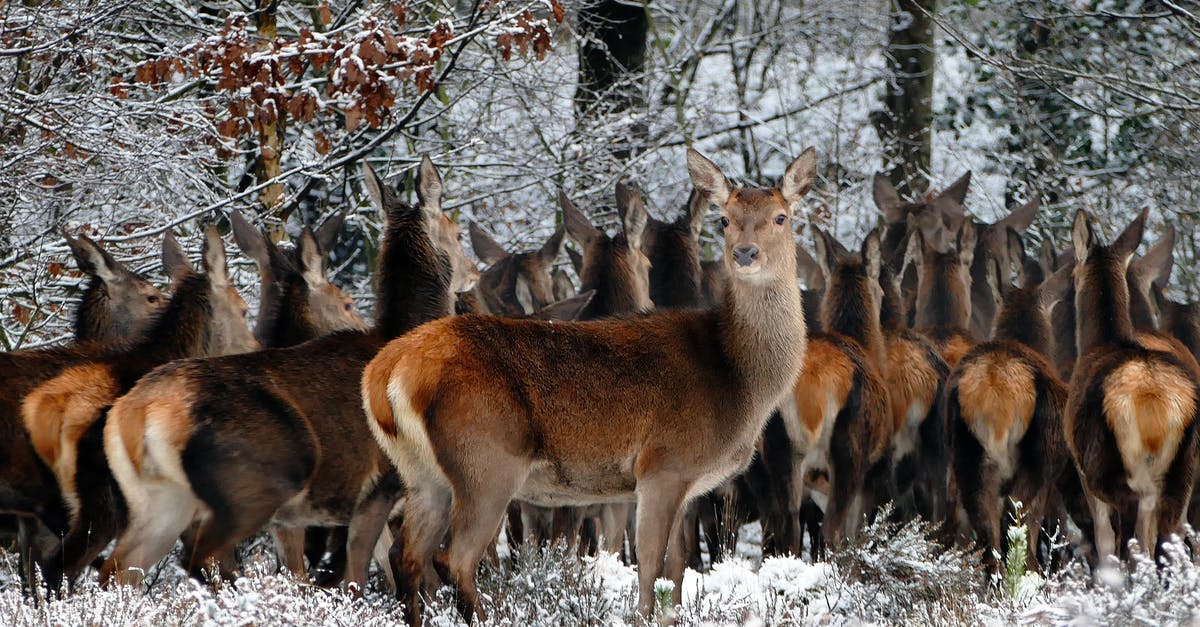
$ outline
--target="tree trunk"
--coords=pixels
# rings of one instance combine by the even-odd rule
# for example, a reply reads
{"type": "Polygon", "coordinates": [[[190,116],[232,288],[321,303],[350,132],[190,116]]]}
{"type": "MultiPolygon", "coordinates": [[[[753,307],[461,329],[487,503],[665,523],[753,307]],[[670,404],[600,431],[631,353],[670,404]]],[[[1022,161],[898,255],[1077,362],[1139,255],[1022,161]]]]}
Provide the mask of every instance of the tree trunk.
{"type": "Polygon", "coordinates": [[[892,17],[886,54],[890,75],[884,100],[885,110],[875,116],[876,126],[885,148],[884,166],[888,168],[888,175],[902,197],[923,195],[928,189],[931,158],[932,99],[934,82],[935,53],[934,24],[930,17],[936,9],[936,0],[894,0],[892,17]]]}
{"type": "MultiPolygon", "coordinates": [[[[581,118],[600,118],[645,105],[641,76],[645,65],[649,18],[646,8],[640,3],[623,2],[619,0],[598,0],[581,8],[578,15],[579,41],[579,78],[575,99],[576,114],[581,118]]],[[[623,146],[614,151],[619,156],[630,157],[629,146],[623,146]]]]}

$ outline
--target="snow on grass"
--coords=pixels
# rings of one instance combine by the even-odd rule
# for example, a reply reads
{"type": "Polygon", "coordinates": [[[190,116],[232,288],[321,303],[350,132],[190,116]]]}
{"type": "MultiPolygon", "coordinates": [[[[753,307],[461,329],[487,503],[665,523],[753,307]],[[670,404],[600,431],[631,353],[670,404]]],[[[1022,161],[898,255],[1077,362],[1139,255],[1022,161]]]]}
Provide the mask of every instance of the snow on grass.
{"type": "MultiPolygon", "coordinates": [[[[1168,545],[1160,565],[1141,554],[1106,577],[1104,585],[1093,585],[1091,575],[1078,563],[1070,563],[1064,571],[1043,576],[1025,574],[1013,591],[987,584],[974,553],[940,547],[926,525],[869,525],[856,541],[819,563],[786,556],[758,559],[737,554],[703,574],[688,570],[682,588],[683,604],[674,610],[678,626],[874,624],[985,625],[1195,624],[1200,618],[1200,564],[1181,540],[1168,545]]],[[[252,556],[246,577],[212,586],[180,577],[178,568],[164,567],[148,594],[128,588],[100,589],[89,576],[61,599],[32,599],[23,595],[13,573],[14,559],[0,553],[0,624],[19,626],[97,625],[122,626],[202,625],[207,626],[276,624],[369,626],[402,624],[403,607],[375,583],[364,599],[304,584],[275,571],[274,562],[259,552],[252,556]]],[[[545,550],[517,550],[499,565],[484,565],[479,580],[490,619],[481,624],[528,627],[544,625],[644,626],[636,614],[637,570],[610,553],[581,559],[560,548],[545,550]]],[[[426,606],[426,623],[439,627],[462,626],[451,591],[444,587],[426,606]]]]}

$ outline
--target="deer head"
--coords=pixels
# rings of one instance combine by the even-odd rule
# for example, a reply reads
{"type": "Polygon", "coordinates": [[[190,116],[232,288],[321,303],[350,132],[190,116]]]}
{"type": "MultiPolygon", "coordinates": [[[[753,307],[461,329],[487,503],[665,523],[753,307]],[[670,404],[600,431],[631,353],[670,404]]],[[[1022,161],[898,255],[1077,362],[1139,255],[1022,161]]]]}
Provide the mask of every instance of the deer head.
{"type": "Polygon", "coordinates": [[[63,235],[80,269],[90,277],[76,318],[75,333],[77,341],[110,341],[139,336],[166,306],[168,300],[157,288],[113,258],[110,254],[85,235],[75,239],[64,231],[63,235]]]}
{"type": "Polygon", "coordinates": [[[555,285],[551,270],[554,262],[562,251],[566,231],[560,226],[538,250],[511,253],[493,239],[476,222],[471,222],[468,229],[475,254],[489,267],[481,273],[477,290],[488,312],[498,315],[513,316],[530,315],[555,301],[555,285]]]}

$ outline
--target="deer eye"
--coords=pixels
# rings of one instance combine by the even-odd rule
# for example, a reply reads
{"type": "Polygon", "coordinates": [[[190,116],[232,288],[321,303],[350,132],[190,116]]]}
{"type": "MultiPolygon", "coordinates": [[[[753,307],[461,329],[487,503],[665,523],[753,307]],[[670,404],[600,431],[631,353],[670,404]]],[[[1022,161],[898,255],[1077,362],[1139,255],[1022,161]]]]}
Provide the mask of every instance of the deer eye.
{"type": "Polygon", "coordinates": [[[729,219],[725,216],[721,216],[720,219],[720,224],[722,228],[726,228],[728,227],[730,223],[729,219]]]}
{"type": "Polygon", "coordinates": [[[344,306],[344,310],[348,312],[350,312],[353,308],[351,303],[345,303],[344,306]]]}
{"type": "Polygon", "coordinates": [[[456,238],[460,243],[463,239],[463,234],[461,231],[456,234],[456,238]]]}
{"type": "Polygon", "coordinates": [[[774,221],[776,225],[782,225],[786,223],[787,218],[786,214],[780,214],[775,217],[774,221]]]}
{"type": "Polygon", "coordinates": [[[156,295],[151,295],[147,296],[147,298],[148,303],[155,304],[159,302],[159,297],[156,295]]]}

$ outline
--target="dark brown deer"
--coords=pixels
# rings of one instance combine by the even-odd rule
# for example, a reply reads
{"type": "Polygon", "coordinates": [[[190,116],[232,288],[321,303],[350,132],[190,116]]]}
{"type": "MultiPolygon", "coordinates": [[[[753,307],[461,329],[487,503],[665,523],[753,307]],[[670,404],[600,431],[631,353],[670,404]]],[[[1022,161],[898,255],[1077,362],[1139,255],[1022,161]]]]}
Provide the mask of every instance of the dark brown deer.
{"type": "MultiPolygon", "coordinates": [[[[994,257],[988,260],[991,270],[985,279],[1001,303],[992,340],[978,344],[961,360],[948,379],[945,406],[950,427],[954,432],[954,473],[960,506],[983,550],[983,562],[990,575],[999,572],[1009,499],[1020,501],[1031,544],[1037,542],[1051,492],[1069,461],[1063,434],[1063,416],[1068,390],[1047,358],[1051,340],[1051,331],[1039,274],[1026,274],[1026,256],[1019,233],[1009,227],[1006,259],[1013,261],[1020,287],[1010,287],[1007,265],[994,257]]],[[[1038,566],[1036,547],[1027,551],[1027,567],[1034,571],[1038,566]]],[[[1057,280],[1068,280],[1065,271],[1057,280]]]]}
{"type": "Polygon", "coordinates": [[[950,369],[933,343],[925,336],[907,327],[907,315],[901,302],[900,288],[890,269],[885,266],[880,273],[881,300],[880,321],[885,347],[885,379],[889,392],[894,434],[892,446],[892,489],[898,515],[905,520],[911,520],[918,515],[929,521],[943,520],[949,468],[949,436],[939,404],[950,369]]]}
{"type": "MultiPolygon", "coordinates": [[[[441,210],[442,180],[427,157],[421,163],[417,189],[420,206],[409,207],[364,166],[366,190],[387,221],[379,268],[377,321],[372,332],[344,331],[291,347],[236,356],[179,362],[151,373],[113,406],[104,433],[105,452],[129,507],[129,524],[101,573],[103,582],[115,575],[119,583],[138,583],[141,572],[164,556],[180,533],[198,516],[202,522],[189,549],[188,563],[194,574],[249,535],[270,523],[283,528],[349,525],[346,580],[362,589],[372,552],[401,489],[397,477],[368,430],[356,384],[365,365],[388,340],[428,320],[451,314],[452,293],[471,288],[473,268],[458,241],[458,227],[441,210]]],[[[300,542],[285,549],[290,567],[304,576],[300,542]]],[[[233,565],[219,564],[225,575],[233,565]]]]}
{"type": "Polygon", "coordinates": [[[1135,227],[1107,246],[1100,243],[1085,211],[1077,212],[1072,227],[1072,239],[1077,260],[1074,272],[1077,311],[1088,313],[1078,319],[1077,342],[1080,354],[1071,382],[1065,421],[1067,443],[1084,485],[1093,519],[1098,552],[1101,557],[1117,554],[1117,528],[1127,540],[1124,521],[1136,520],[1134,535],[1146,551],[1157,551],[1159,541],[1179,529],[1193,487],[1196,450],[1197,398],[1200,393],[1192,369],[1172,353],[1143,348],[1136,340],[1129,312],[1129,289],[1125,269],[1140,242],[1145,223],[1143,214],[1135,227]]]}
{"type": "Polygon", "coordinates": [[[805,337],[790,221],[794,208],[811,186],[815,172],[815,151],[810,148],[787,168],[780,188],[735,188],[710,160],[689,149],[688,160],[693,185],[721,210],[730,280],[722,305],[709,311],[677,310],[592,322],[558,324],[464,315],[427,324],[389,344],[363,373],[363,397],[371,428],[410,489],[404,508],[403,556],[400,583],[410,623],[421,623],[420,594],[424,567],[450,529],[450,542],[436,559],[458,588],[463,614],[484,616],[475,583],[477,566],[512,497],[553,506],[624,500],[636,494],[640,613],[648,616],[653,606],[653,584],[663,570],[665,554],[684,505],[747,466],[768,415],[793,384],[804,360],[805,337]]]}
{"type": "Polygon", "coordinates": [[[891,410],[883,373],[885,347],[879,321],[880,294],[878,281],[883,263],[878,230],[869,233],[858,256],[851,253],[821,229],[814,229],[815,257],[822,269],[826,289],[820,310],[824,332],[810,334],[806,365],[794,385],[794,415],[784,414],[794,451],[791,510],[797,516],[814,483],[826,483],[822,534],[829,545],[836,546],[856,532],[862,516],[877,504],[868,475],[876,464],[886,465],[892,434],[891,410]]]}
{"type": "MultiPolygon", "coordinates": [[[[235,240],[244,253],[255,261],[261,278],[259,312],[256,320],[255,335],[264,348],[281,348],[295,345],[335,331],[350,329],[365,330],[368,326],[358,313],[351,298],[327,279],[323,257],[335,247],[344,223],[345,212],[334,213],[314,234],[306,228],[297,247],[284,249],[275,243],[265,230],[259,231],[237,211],[230,216],[235,240]]],[[[328,548],[332,547],[330,565],[316,580],[319,585],[340,580],[344,563],[345,529],[329,530],[314,527],[306,534],[305,554],[315,569],[328,548]]],[[[296,538],[277,536],[276,541],[280,552],[292,548],[296,538]]],[[[297,562],[299,558],[294,555],[280,555],[283,559],[297,562]]]]}
{"type": "Polygon", "coordinates": [[[916,268],[907,267],[904,262],[907,242],[913,230],[920,230],[925,240],[940,250],[945,249],[947,233],[955,233],[968,218],[963,204],[969,189],[971,175],[969,171],[940,192],[911,202],[901,200],[893,184],[886,175],[877,173],[873,181],[873,200],[883,215],[882,248],[886,264],[899,282],[901,301],[908,314],[907,326],[913,326],[916,309],[913,305],[917,291],[916,268]]]}
{"type": "MultiPolygon", "coordinates": [[[[84,234],[76,238],[63,231],[63,235],[81,271],[89,276],[73,325],[76,343],[108,343],[131,340],[141,335],[167,304],[167,298],[144,278],[128,269],[105,250],[84,234]]],[[[33,566],[53,550],[58,537],[32,516],[19,516],[16,520],[21,578],[28,584],[33,581],[33,566]]],[[[7,388],[4,392],[18,395],[26,393],[37,380],[21,377],[25,384],[17,384],[23,389],[7,388]]]]}
{"type": "MultiPolygon", "coordinates": [[[[141,340],[82,359],[76,358],[57,375],[43,382],[27,394],[21,403],[21,417],[30,443],[41,462],[52,472],[69,519],[62,542],[41,564],[48,584],[57,589],[64,571],[73,574],[95,558],[120,525],[121,513],[115,488],[106,470],[100,439],[106,409],[148,371],[165,362],[191,356],[217,355],[252,350],[258,346],[246,324],[247,304],[229,283],[223,244],[214,226],[206,229],[203,256],[204,273],[196,273],[185,263],[169,268],[176,286],[175,295],[141,340]]],[[[169,238],[166,248],[178,248],[169,238]]]]}
{"type": "Polygon", "coordinates": [[[1002,267],[1009,267],[1012,260],[1008,259],[1008,229],[1012,229],[1022,236],[1032,223],[1040,205],[1040,200],[1036,198],[1010,211],[1008,215],[994,223],[990,224],[974,220],[977,242],[971,266],[971,314],[969,330],[974,338],[987,338],[993,329],[993,322],[998,312],[998,305],[987,281],[991,260],[997,260],[1002,267]]]}
{"type": "Polygon", "coordinates": [[[976,248],[976,232],[972,221],[963,221],[952,245],[943,250],[929,244],[920,228],[911,229],[903,266],[915,268],[918,279],[915,306],[914,328],[931,339],[948,365],[953,367],[976,341],[968,329],[971,315],[971,278],[970,271],[976,248]]]}
{"type": "Polygon", "coordinates": [[[255,337],[263,347],[270,348],[291,346],[341,329],[365,329],[367,325],[356,310],[352,299],[327,279],[324,259],[336,244],[344,222],[344,213],[338,212],[315,231],[303,230],[298,246],[282,249],[266,233],[255,228],[237,211],[230,216],[234,239],[243,252],[256,262],[260,276],[260,303],[254,331],[255,337]]]}
{"type": "Polygon", "coordinates": [[[128,269],[92,240],[85,235],[75,238],[64,231],[63,235],[80,269],[90,277],[83,294],[74,325],[76,342],[110,342],[138,337],[167,303],[166,297],[146,279],[128,269]]]}
{"type": "Polygon", "coordinates": [[[540,249],[511,254],[488,235],[478,224],[471,222],[469,226],[470,238],[475,255],[489,267],[481,273],[475,292],[481,304],[481,313],[515,317],[532,315],[554,302],[570,296],[559,297],[554,293],[555,286],[551,271],[552,267],[562,250],[564,241],[564,231],[560,226],[540,249]]]}
{"type": "Polygon", "coordinates": [[[972,173],[968,171],[938,194],[927,199],[910,202],[901,200],[893,184],[885,174],[877,173],[873,180],[873,201],[883,214],[884,224],[881,241],[883,255],[894,276],[898,277],[908,290],[916,290],[915,281],[902,275],[906,243],[912,228],[920,228],[926,240],[932,241],[936,247],[942,244],[938,239],[944,232],[957,232],[967,216],[963,206],[969,187],[972,173]]]}

